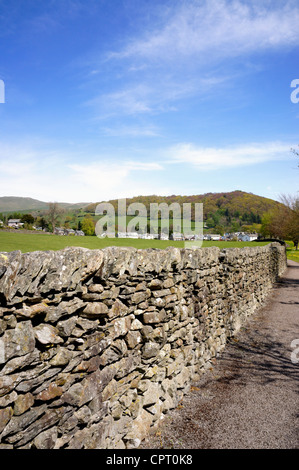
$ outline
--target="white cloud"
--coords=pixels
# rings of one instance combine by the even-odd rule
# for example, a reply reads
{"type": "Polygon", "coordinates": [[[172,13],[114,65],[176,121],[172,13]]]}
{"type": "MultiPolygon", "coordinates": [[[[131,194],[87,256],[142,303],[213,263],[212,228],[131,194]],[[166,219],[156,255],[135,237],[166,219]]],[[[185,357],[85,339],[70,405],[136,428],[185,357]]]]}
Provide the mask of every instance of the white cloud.
{"type": "Polygon", "coordinates": [[[190,164],[199,169],[204,170],[213,170],[221,168],[231,168],[258,164],[269,161],[280,160],[284,160],[290,157],[290,145],[285,144],[278,142],[268,142],[266,143],[255,143],[223,148],[211,147],[202,147],[187,143],[178,144],[170,148],[166,153],[170,158],[167,163],[190,164]]]}
{"type": "MultiPolygon", "coordinates": [[[[115,80],[111,84],[111,91],[96,96],[87,103],[93,106],[97,118],[111,118],[117,116],[135,116],[143,114],[153,115],[178,110],[177,104],[180,100],[196,96],[209,97],[215,89],[232,83],[246,73],[253,73],[253,66],[248,67],[248,61],[240,60],[265,51],[297,46],[299,39],[299,6],[294,1],[278,2],[263,0],[247,2],[239,0],[188,0],[187,2],[175,1],[166,6],[161,4],[148,13],[149,20],[145,25],[144,31],[124,40],[124,46],[118,50],[110,51],[103,62],[108,68],[111,64],[115,80]],[[160,17],[157,13],[158,8],[162,9],[160,17]],[[238,60],[237,69],[233,64],[238,60]]],[[[255,70],[259,70],[256,63],[255,70]]],[[[93,62],[92,69],[96,66],[93,62]]]]}
{"type": "Polygon", "coordinates": [[[115,128],[109,127],[103,127],[101,130],[104,135],[114,137],[156,137],[160,135],[160,131],[157,127],[152,125],[148,126],[142,126],[134,125],[136,126],[123,125],[118,126],[113,127],[115,128]]]}
{"type": "Polygon", "coordinates": [[[152,162],[148,162],[128,161],[122,162],[110,161],[112,162],[103,161],[101,162],[95,162],[84,164],[73,164],[69,166],[71,170],[70,180],[78,192],[89,194],[89,199],[93,201],[99,201],[124,197],[131,197],[143,194],[152,194],[160,190],[159,185],[155,183],[155,177],[145,176],[144,172],[160,171],[164,168],[159,164],[152,162]]]}
{"type": "Polygon", "coordinates": [[[85,105],[93,107],[96,111],[97,114],[104,118],[108,118],[117,115],[133,115],[143,113],[148,113],[152,111],[151,105],[149,103],[149,96],[151,93],[151,89],[147,86],[143,85],[139,85],[135,87],[127,87],[121,90],[97,96],[85,103],[85,105]]]}
{"type": "MultiPolygon", "coordinates": [[[[156,82],[143,76],[141,83],[134,84],[134,86],[130,83],[120,90],[97,96],[85,103],[85,106],[91,106],[94,110],[98,119],[106,119],[126,116],[133,117],[145,114],[150,115],[154,115],[171,111],[177,111],[176,103],[181,100],[190,98],[196,94],[205,96],[209,93],[214,92],[218,86],[231,80],[232,76],[227,74],[219,77],[207,76],[201,78],[197,76],[187,78],[186,76],[181,77],[177,76],[171,76],[158,74],[156,82]]],[[[122,126],[123,134],[132,135],[153,135],[151,130],[149,134],[147,128],[146,133],[142,132],[142,128],[131,128],[131,132],[129,126],[122,126]]],[[[115,135],[121,135],[120,131],[115,135]]]]}
{"type": "Polygon", "coordinates": [[[201,58],[208,62],[211,58],[211,54],[219,58],[232,57],[251,52],[270,48],[297,44],[299,36],[298,24],[299,20],[299,7],[292,1],[275,3],[273,2],[253,1],[249,3],[237,0],[208,0],[204,1],[190,0],[186,2],[174,2],[174,7],[169,12],[163,25],[145,33],[143,37],[133,38],[122,50],[110,53],[110,58],[119,59],[132,58],[136,59],[161,60],[167,64],[171,61],[179,61],[186,57],[201,58]]]}
{"type": "MultiPolygon", "coordinates": [[[[105,200],[113,198],[135,196],[139,194],[150,194],[159,191],[159,186],[152,174],[163,170],[162,165],[153,161],[136,160],[132,159],[122,160],[117,157],[107,155],[97,155],[90,159],[82,158],[82,153],[78,150],[76,154],[65,151],[49,151],[43,149],[39,146],[25,144],[0,143],[0,196],[9,196],[32,197],[44,201],[77,202],[85,202],[105,200]]],[[[167,194],[167,188],[164,188],[164,193],[167,194]]]]}

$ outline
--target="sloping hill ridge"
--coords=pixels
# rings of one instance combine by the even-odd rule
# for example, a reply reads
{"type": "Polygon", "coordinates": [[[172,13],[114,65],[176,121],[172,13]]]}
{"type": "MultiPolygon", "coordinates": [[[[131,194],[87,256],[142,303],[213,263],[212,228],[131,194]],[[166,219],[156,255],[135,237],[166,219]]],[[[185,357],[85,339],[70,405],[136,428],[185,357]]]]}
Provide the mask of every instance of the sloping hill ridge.
{"type": "MultiPolygon", "coordinates": [[[[246,213],[253,213],[261,216],[266,212],[272,209],[279,207],[281,203],[271,199],[245,192],[240,190],[230,192],[208,193],[202,195],[182,196],[178,195],[164,196],[150,195],[152,196],[140,196],[126,199],[128,205],[135,202],[142,202],[149,211],[150,203],[160,203],[165,202],[169,204],[176,202],[180,204],[184,203],[203,203],[204,216],[206,218],[209,214],[221,209],[232,215],[237,214],[242,215],[246,213]]],[[[97,203],[95,204],[90,204],[87,209],[94,212],[97,203]]],[[[117,200],[109,200],[117,209],[117,200]]]]}
{"type": "MultiPolygon", "coordinates": [[[[21,197],[5,196],[0,198],[0,212],[14,212],[25,211],[44,210],[48,210],[48,202],[46,202],[31,198],[27,197],[21,197]]],[[[60,203],[58,204],[66,209],[79,208],[86,206],[89,203],[74,203],[76,204],[68,203],[60,203]]]]}
{"type": "Polygon", "coordinates": [[[32,210],[47,209],[47,203],[32,198],[24,197],[0,197],[0,212],[5,212],[10,211],[14,212],[26,210],[32,210]]]}

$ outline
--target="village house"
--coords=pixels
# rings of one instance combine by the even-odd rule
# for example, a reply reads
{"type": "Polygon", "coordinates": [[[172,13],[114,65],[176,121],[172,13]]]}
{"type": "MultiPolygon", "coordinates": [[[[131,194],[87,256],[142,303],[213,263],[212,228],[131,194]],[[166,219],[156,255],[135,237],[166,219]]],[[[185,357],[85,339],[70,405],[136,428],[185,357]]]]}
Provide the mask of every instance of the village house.
{"type": "Polygon", "coordinates": [[[204,236],[203,235],[193,234],[186,234],[188,235],[184,235],[184,239],[187,240],[191,241],[194,240],[203,240],[204,238],[204,236]]]}
{"type": "Polygon", "coordinates": [[[127,233],[125,232],[117,232],[117,237],[120,238],[127,238],[127,233]]]}
{"type": "Polygon", "coordinates": [[[207,240],[209,240],[218,241],[222,239],[221,235],[219,234],[207,234],[207,240]]]}
{"type": "Polygon", "coordinates": [[[59,227],[55,227],[54,232],[54,234],[59,235],[64,235],[64,228],[59,227]]]}
{"type": "Polygon", "coordinates": [[[170,238],[171,239],[175,241],[185,240],[184,239],[184,237],[182,233],[178,232],[173,232],[173,233],[170,238]]]}
{"type": "Polygon", "coordinates": [[[115,232],[108,232],[104,231],[100,236],[102,238],[115,238],[115,232]]]}
{"type": "Polygon", "coordinates": [[[138,232],[127,232],[127,238],[135,238],[135,239],[139,238],[139,236],[138,232]]]}
{"type": "Polygon", "coordinates": [[[64,235],[70,235],[81,236],[85,236],[84,232],[81,230],[68,229],[61,227],[56,227],[54,230],[54,234],[63,236],[64,235]]]}
{"type": "Polygon", "coordinates": [[[9,219],[8,222],[8,227],[9,227],[13,228],[18,229],[23,227],[24,223],[21,222],[21,219],[9,219]]]}
{"type": "Polygon", "coordinates": [[[64,229],[64,235],[75,235],[75,231],[74,229],[70,229],[66,228],[68,229],[64,229]]]}
{"type": "Polygon", "coordinates": [[[158,239],[159,238],[159,234],[151,233],[144,233],[146,234],[142,234],[139,238],[145,239],[149,239],[147,240],[152,239],[150,240],[154,239],[158,239]]]}
{"type": "Polygon", "coordinates": [[[256,240],[258,238],[258,234],[256,233],[251,234],[253,233],[249,234],[244,234],[240,235],[239,240],[242,241],[246,242],[251,241],[249,242],[256,240]]]}
{"type": "Polygon", "coordinates": [[[160,240],[169,240],[169,236],[167,234],[163,233],[161,233],[160,236],[160,240]]]}
{"type": "Polygon", "coordinates": [[[76,230],[75,232],[75,236],[85,236],[85,233],[81,230],[76,230]]]}

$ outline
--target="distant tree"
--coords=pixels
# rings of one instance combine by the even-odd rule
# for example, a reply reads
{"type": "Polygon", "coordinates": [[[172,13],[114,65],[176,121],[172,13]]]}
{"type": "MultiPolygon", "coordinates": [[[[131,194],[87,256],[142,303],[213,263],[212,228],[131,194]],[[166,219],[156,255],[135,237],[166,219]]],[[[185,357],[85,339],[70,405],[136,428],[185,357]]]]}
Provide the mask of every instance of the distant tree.
{"type": "Polygon", "coordinates": [[[224,230],[222,226],[218,225],[216,225],[215,228],[215,232],[216,234],[220,234],[222,237],[224,234],[224,230]]]}
{"type": "Polygon", "coordinates": [[[298,249],[299,237],[299,196],[282,195],[280,199],[282,203],[279,207],[268,212],[263,215],[261,232],[264,237],[270,236],[285,240],[289,240],[293,242],[296,249],[298,249]]]}
{"type": "Polygon", "coordinates": [[[81,225],[81,230],[86,234],[84,235],[90,236],[95,234],[95,225],[93,220],[91,216],[89,215],[88,215],[82,220],[81,225]]]}
{"type": "Polygon", "coordinates": [[[206,224],[208,228],[211,228],[215,226],[215,223],[213,218],[211,217],[210,217],[206,220],[206,224]]]}
{"type": "Polygon", "coordinates": [[[63,214],[63,210],[59,205],[57,202],[53,202],[49,203],[49,208],[46,215],[50,225],[51,225],[51,229],[54,234],[54,232],[56,227],[60,220],[61,215],[63,214]]]}
{"type": "Polygon", "coordinates": [[[232,225],[231,223],[230,231],[234,233],[235,232],[239,232],[240,230],[240,225],[237,221],[233,221],[232,225]]]}
{"type": "Polygon", "coordinates": [[[18,212],[15,212],[8,215],[8,220],[11,219],[21,219],[23,214],[22,214],[18,212]]]}
{"type": "Polygon", "coordinates": [[[30,214],[23,214],[21,218],[21,222],[25,224],[31,225],[33,224],[35,220],[33,216],[30,214]]]}
{"type": "Polygon", "coordinates": [[[261,224],[253,223],[254,224],[246,225],[242,225],[242,231],[249,233],[260,233],[262,225],[261,224]]]}
{"type": "Polygon", "coordinates": [[[286,219],[283,223],[285,230],[285,238],[289,239],[293,242],[296,249],[298,249],[299,239],[299,196],[283,195],[282,194],[281,199],[282,203],[288,208],[288,211],[286,219]]]}
{"type": "Polygon", "coordinates": [[[35,223],[37,227],[42,227],[40,228],[45,229],[47,226],[47,222],[45,218],[43,217],[38,216],[35,221],[35,223]]]}
{"type": "Polygon", "coordinates": [[[2,213],[0,213],[0,220],[5,224],[6,224],[8,219],[7,217],[8,216],[2,213]]]}
{"type": "Polygon", "coordinates": [[[66,216],[64,223],[64,227],[66,228],[70,228],[71,223],[73,220],[73,218],[72,217],[68,215],[69,216],[66,216]]]}
{"type": "MultiPolygon", "coordinates": [[[[299,151],[295,149],[292,148],[291,150],[297,158],[298,156],[299,158],[299,151]]],[[[299,164],[298,162],[298,166],[299,168],[299,164]]]]}

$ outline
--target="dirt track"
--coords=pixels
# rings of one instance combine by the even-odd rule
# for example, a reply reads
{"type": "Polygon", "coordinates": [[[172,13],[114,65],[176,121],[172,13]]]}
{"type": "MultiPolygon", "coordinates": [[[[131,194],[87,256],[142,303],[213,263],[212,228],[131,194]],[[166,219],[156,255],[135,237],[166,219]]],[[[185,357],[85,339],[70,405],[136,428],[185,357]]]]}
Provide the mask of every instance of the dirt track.
{"type": "Polygon", "coordinates": [[[287,269],[283,277],[273,289],[265,305],[257,311],[217,360],[212,368],[203,375],[200,381],[193,386],[182,402],[180,406],[168,414],[158,432],[147,439],[141,444],[140,449],[299,449],[299,430],[298,426],[299,408],[298,382],[299,376],[299,323],[299,264],[289,260],[287,269]],[[296,349],[290,345],[294,339],[298,339],[296,349]]]}

